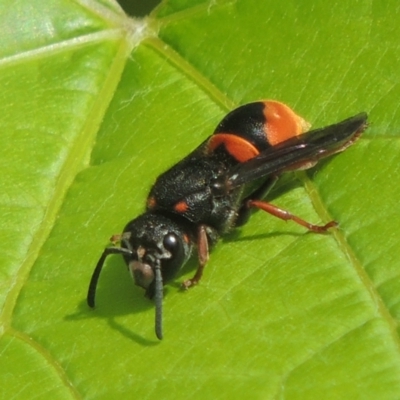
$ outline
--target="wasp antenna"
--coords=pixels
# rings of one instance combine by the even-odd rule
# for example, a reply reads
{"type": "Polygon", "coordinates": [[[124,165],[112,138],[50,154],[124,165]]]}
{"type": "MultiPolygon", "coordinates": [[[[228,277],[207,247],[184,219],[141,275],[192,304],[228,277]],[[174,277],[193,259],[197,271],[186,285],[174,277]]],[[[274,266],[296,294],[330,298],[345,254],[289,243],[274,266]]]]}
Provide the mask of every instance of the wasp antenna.
{"type": "Polygon", "coordinates": [[[95,297],[98,280],[103,266],[106,258],[109,254],[108,249],[105,249],[100,258],[93,272],[90,282],[88,290],[87,299],[87,304],[92,308],[96,307],[95,306],[95,297]]]}
{"type": "Polygon", "coordinates": [[[157,338],[161,340],[163,337],[162,316],[163,288],[163,284],[161,272],[161,268],[159,262],[155,267],[155,331],[157,338]]]}
{"type": "Polygon", "coordinates": [[[109,247],[104,250],[96,266],[92,275],[88,290],[87,297],[87,303],[91,308],[95,308],[95,298],[97,285],[99,277],[105,261],[108,255],[113,254],[122,254],[131,255],[132,251],[128,249],[124,248],[116,247],[109,247]]]}

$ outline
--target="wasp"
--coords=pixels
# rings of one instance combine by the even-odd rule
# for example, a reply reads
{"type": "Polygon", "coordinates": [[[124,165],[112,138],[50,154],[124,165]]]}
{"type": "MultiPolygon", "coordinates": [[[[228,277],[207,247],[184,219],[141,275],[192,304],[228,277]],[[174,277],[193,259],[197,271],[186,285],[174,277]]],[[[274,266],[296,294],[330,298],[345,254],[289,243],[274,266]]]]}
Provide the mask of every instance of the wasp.
{"type": "Polygon", "coordinates": [[[114,244],[104,250],[96,266],[91,279],[87,296],[88,305],[94,308],[97,283],[106,258],[112,254],[121,254],[136,284],[145,289],[145,295],[155,301],[155,334],[161,340],[163,336],[162,320],[163,286],[172,279],[191,256],[193,249],[197,249],[198,267],[193,277],[183,282],[183,287],[188,288],[197,284],[200,280],[209,257],[210,248],[215,245],[219,238],[234,228],[243,225],[249,218],[253,209],[260,209],[283,220],[291,220],[311,231],[321,234],[338,224],[333,220],[323,225],[314,225],[264,200],[268,193],[281,175],[286,172],[311,168],[321,159],[343,151],[355,142],[367,127],[367,114],[363,112],[335,124],[319,129],[309,130],[309,124],[286,105],[277,101],[267,100],[246,104],[228,113],[218,125],[213,134],[188,155],[157,178],[148,195],[145,212],[128,223],[121,234],[112,238],[114,244]]]}

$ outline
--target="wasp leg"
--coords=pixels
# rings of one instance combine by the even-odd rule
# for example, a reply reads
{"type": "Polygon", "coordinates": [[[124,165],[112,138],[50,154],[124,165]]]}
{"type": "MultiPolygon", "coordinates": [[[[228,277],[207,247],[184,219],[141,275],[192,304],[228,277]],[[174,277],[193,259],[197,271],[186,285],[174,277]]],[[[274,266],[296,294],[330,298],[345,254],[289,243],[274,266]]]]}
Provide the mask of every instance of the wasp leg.
{"type": "Polygon", "coordinates": [[[280,208],[269,203],[257,200],[248,200],[246,204],[248,208],[258,208],[274,216],[286,221],[291,220],[304,227],[311,231],[318,233],[322,233],[326,232],[329,228],[337,226],[339,224],[335,221],[331,221],[326,224],[321,226],[312,224],[294,215],[287,211],[280,208]]]}
{"type": "Polygon", "coordinates": [[[190,279],[187,280],[182,283],[182,288],[186,289],[197,284],[200,280],[202,276],[204,268],[209,259],[209,242],[208,235],[215,235],[215,232],[210,228],[205,225],[200,225],[198,229],[197,238],[197,249],[198,253],[199,265],[194,276],[190,279]]]}
{"type": "Polygon", "coordinates": [[[131,237],[131,232],[124,232],[120,234],[113,234],[109,240],[115,247],[118,243],[123,242],[125,243],[126,248],[131,249],[132,246],[130,245],[129,241],[130,235],[131,237]]]}
{"type": "Polygon", "coordinates": [[[279,177],[271,176],[266,179],[261,185],[261,186],[243,200],[241,206],[238,211],[238,216],[235,222],[235,228],[244,225],[249,219],[251,215],[252,211],[250,207],[249,207],[247,203],[252,200],[259,200],[264,198],[269,192],[277,181],[279,177]]]}

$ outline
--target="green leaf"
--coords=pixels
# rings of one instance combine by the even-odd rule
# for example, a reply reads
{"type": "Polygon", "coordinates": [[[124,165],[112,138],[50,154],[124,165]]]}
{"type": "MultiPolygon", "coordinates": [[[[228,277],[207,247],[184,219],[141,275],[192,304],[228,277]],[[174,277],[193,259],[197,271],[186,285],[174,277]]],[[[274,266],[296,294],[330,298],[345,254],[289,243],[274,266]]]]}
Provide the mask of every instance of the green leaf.
{"type": "Polygon", "coordinates": [[[397,399],[400,391],[399,319],[400,315],[399,208],[399,79],[398,69],[400,27],[397,2],[350,1],[329,3],[319,0],[309,3],[244,0],[228,1],[173,0],[163,3],[145,20],[129,20],[112,0],[97,1],[37,0],[7,2],[0,0],[1,43],[1,184],[0,321],[0,397],[20,399],[132,398],[147,399],[213,398],[292,399],[397,399]],[[154,308],[139,287],[134,287],[120,256],[110,257],[99,281],[96,310],[88,309],[85,298],[92,271],[108,239],[143,210],[147,193],[155,177],[203,141],[227,112],[235,106],[262,98],[274,98],[289,104],[317,128],[366,110],[370,116],[370,127],[356,145],[308,172],[286,175],[271,195],[272,202],[315,224],[338,219],[340,227],[325,235],[312,234],[258,211],[245,227],[228,235],[214,249],[200,285],[186,292],[179,291],[179,283],[193,274],[197,260],[191,260],[174,282],[166,285],[164,306],[165,338],[161,343],[154,337],[154,308]]]}

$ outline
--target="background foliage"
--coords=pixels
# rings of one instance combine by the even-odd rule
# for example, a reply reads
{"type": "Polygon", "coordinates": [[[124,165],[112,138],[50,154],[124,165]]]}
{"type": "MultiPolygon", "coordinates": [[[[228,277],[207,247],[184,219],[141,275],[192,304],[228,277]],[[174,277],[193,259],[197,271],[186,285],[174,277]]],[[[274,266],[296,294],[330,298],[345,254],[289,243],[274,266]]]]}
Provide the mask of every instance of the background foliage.
{"type": "Polygon", "coordinates": [[[0,212],[2,216],[0,263],[0,398],[31,399],[119,398],[125,395],[143,399],[193,398],[312,399],[396,399],[400,391],[399,308],[399,164],[399,2],[360,0],[309,3],[244,0],[166,0],[144,20],[130,20],[113,0],[34,0],[0,1],[0,21],[2,28],[1,60],[1,173],[0,212]],[[370,114],[370,128],[353,148],[307,172],[284,177],[270,198],[277,204],[313,222],[340,220],[340,228],[327,235],[308,234],[300,227],[257,213],[244,228],[227,236],[214,250],[201,285],[183,294],[178,283],[191,275],[196,263],[192,260],[177,279],[165,288],[165,339],[158,343],[153,334],[153,308],[140,289],[133,286],[119,256],[109,260],[99,283],[97,310],[89,310],[85,302],[87,286],[96,261],[111,234],[119,232],[128,220],[142,211],[147,191],[157,175],[205,139],[225,113],[237,105],[262,98],[276,98],[289,104],[315,126],[324,126],[364,110],[370,114]]]}

